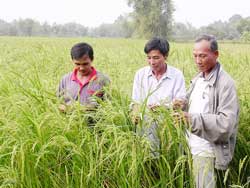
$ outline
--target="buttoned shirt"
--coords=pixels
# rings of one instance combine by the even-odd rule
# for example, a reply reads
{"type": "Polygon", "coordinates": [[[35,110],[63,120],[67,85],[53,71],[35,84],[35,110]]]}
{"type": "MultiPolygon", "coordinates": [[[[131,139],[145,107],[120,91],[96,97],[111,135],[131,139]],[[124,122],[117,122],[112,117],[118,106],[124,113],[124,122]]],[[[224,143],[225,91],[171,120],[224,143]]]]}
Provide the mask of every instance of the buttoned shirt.
{"type": "MultiPolygon", "coordinates": [[[[212,76],[213,76],[215,70],[211,70],[213,71],[209,74],[207,79],[205,79],[202,74],[199,78],[198,78],[193,90],[193,91],[190,97],[189,104],[189,109],[188,111],[190,114],[195,113],[208,113],[209,111],[209,99],[208,95],[209,91],[209,81],[212,76]]],[[[189,145],[191,150],[191,153],[194,155],[206,157],[214,157],[214,153],[212,145],[209,141],[187,131],[189,145]]]]}
{"type": "Polygon", "coordinates": [[[143,103],[145,99],[147,104],[148,105],[155,105],[166,104],[170,103],[173,99],[178,98],[185,98],[186,92],[185,87],[185,83],[183,75],[181,71],[169,65],[167,65],[167,69],[166,71],[158,81],[149,65],[138,70],[135,75],[133,87],[132,97],[133,101],[139,103],[143,103]]]}

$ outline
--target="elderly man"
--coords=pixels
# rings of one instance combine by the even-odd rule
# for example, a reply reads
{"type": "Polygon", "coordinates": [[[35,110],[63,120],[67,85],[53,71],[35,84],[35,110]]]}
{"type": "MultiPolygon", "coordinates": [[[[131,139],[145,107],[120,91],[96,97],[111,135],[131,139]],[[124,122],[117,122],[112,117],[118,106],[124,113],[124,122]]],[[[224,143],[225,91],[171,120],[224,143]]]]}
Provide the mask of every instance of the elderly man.
{"type": "Polygon", "coordinates": [[[187,134],[190,148],[193,158],[193,165],[196,187],[202,188],[204,187],[209,188],[216,187],[216,174],[214,169],[218,169],[221,174],[221,170],[226,170],[230,161],[232,160],[236,141],[237,128],[239,115],[239,108],[236,89],[233,80],[223,68],[217,59],[219,55],[217,41],[213,36],[207,35],[203,35],[195,41],[193,52],[194,59],[200,73],[191,81],[191,85],[187,95],[188,104],[187,110],[184,114],[189,123],[189,130],[187,134]]]}

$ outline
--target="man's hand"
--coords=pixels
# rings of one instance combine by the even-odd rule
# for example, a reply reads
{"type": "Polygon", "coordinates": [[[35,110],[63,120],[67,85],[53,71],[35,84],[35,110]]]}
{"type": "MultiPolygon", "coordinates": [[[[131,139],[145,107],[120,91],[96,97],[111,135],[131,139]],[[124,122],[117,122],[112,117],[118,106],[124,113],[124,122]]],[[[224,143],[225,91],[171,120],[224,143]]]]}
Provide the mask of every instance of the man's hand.
{"type": "Polygon", "coordinates": [[[173,110],[184,110],[186,108],[187,102],[185,99],[174,99],[172,103],[173,103],[173,110]]]}
{"type": "Polygon", "coordinates": [[[137,125],[140,121],[141,117],[140,116],[140,105],[138,104],[132,104],[131,107],[132,105],[131,110],[131,114],[130,112],[131,119],[133,123],[133,124],[137,125]]]}
{"type": "Polygon", "coordinates": [[[149,107],[148,108],[154,112],[158,109],[156,108],[159,108],[159,105],[155,104],[151,104],[147,106],[149,107]]]}
{"type": "Polygon", "coordinates": [[[67,110],[67,106],[64,104],[60,104],[58,107],[59,111],[65,113],[67,110]]]}
{"type": "Polygon", "coordinates": [[[172,115],[174,120],[174,124],[177,125],[184,124],[188,129],[191,122],[191,118],[190,114],[186,113],[188,112],[178,111],[180,112],[174,112],[172,115]]]}
{"type": "Polygon", "coordinates": [[[185,120],[188,124],[189,126],[191,123],[191,115],[189,113],[185,112],[183,112],[183,117],[184,115],[185,120]]]}

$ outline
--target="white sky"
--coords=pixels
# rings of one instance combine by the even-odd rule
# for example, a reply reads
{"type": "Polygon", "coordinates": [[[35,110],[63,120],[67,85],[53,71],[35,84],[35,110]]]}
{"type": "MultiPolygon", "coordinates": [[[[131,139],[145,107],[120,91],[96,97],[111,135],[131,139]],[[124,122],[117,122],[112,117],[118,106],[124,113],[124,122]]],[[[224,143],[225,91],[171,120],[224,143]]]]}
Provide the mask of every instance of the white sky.
{"type": "Polygon", "coordinates": [[[228,21],[229,18],[235,14],[239,14],[243,17],[247,17],[250,16],[250,0],[173,0],[175,7],[176,10],[174,14],[175,21],[186,23],[188,22],[192,24],[192,25],[196,27],[205,26],[209,24],[219,20],[224,21],[228,21]]]}
{"type": "MultiPolygon", "coordinates": [[[[102,23],[113,23],[119,15],[130,12],[132,9],[128,7],[127,0],[2,0],[0,7],[0,19],[2,19],[9,22],[20,18],[31,18],[41,22],[47,21],[50,25],[55,22],[61,24],[69,22],[74,22],[79,23],[85,26],[92,27],[98,26],[102,23]]],[[[175,21],[186,23],[188,22],[197,27],[211,23],[216,20],[227,21],[233,14],[239,14],[244,17],[250,16],[250,0],[173,0],[176,10],[174,14],[175,21]]]]}

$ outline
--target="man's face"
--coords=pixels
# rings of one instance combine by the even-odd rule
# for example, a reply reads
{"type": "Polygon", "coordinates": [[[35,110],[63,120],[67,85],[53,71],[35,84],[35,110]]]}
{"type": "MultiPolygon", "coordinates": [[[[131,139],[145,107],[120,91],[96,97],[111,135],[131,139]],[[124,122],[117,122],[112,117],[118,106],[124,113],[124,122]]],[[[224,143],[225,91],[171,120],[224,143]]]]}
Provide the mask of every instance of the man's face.
{"type": "Polygon", "coordinates": [[[218,55],[218,51],[213,52],[213,51],[210,50],[210,42],[205,40],[203,40],[194,44],[193,54],[195,62],[200,72],[202,72],[206,75],[204,76],[208,75],[215,66],[217,61],[218,55]]]}
{"type": "Polygon", "coordinates": [[[165,68],[164,64],[165,64],[166,57],[161,54],[159,50],[151,50],[147,55],[147,61],[149,64],[153,72],[161,72],[161,70],[165,68]]]}
{"type": "Polygon", "coordinates": [[[92,61],[89,57],[88,55],[85,55],[83,56],[79,59],[77,60],[73,59],[73,63],[78,72],[81,76],[88,76],[92,71],[91,64],[92,66],[92,61]]]}

